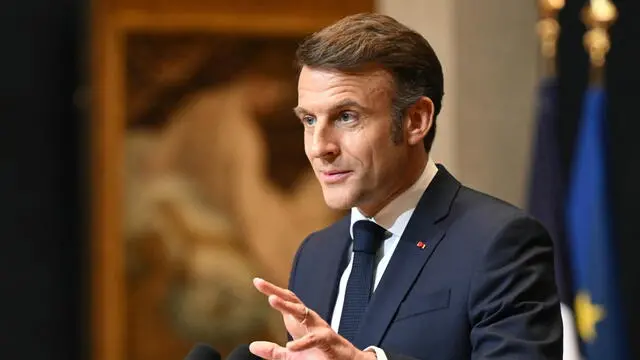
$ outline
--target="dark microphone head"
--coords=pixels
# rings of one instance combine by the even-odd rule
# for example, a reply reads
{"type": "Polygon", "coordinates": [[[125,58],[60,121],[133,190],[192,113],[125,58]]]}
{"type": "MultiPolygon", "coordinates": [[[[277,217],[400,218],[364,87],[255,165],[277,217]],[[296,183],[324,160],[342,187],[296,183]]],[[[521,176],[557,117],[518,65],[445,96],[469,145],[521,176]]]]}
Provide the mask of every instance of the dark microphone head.
{"type": "Polygon", "coordinates": [[[184,360],[221,360],[221,356],[218,351],[217,351],[210,346],[205,344],[196,344],[189,353],[184,360]]]}
{"type": "Polygon", "coordinates": [[[249,347],[246,343],[235,348],[229,355],[226,360],[261,360],[263,359],[259,357],[250,352],[249,347]]]}

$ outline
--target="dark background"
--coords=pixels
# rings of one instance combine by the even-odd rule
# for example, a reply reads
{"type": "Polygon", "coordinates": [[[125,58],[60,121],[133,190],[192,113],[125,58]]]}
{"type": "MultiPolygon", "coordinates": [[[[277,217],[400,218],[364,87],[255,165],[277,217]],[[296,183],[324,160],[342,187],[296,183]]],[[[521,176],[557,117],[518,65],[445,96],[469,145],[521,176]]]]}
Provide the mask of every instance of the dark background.
{"type": "Polygon", "coordinates": [[[88,214],[88,138],[87,117],[74,105],[73,94],[86,80],[82,73],[87,59],[83,54],[87,39],[88,7],[79,0],[4,0],[0,6],[0,155],[0,347],[0,359],[49,359],[72,360],[86,358],[88,334],[87,317],[88,292],[86,255],[88,248],[87,224],[88,214]]]}
{"type": "MultiPolygon", "coordinates": [[[[86,108],[76,106],[73,95],[87,84],[88,5],[80,0],[4,0],[0,13],[0,140],[0,271],[0,359],[57,359],[71,360],[88,358],[90,337],[88,320],[89,286],[89,173],[89,121],[86,108]]],[[[611,135],[610,154],[614,229],[620,267],[620,280],[630,340],[640,335],[640,270],[637,247],[640,232],[637,225],[637,206],[640,202],[637,138],[640,126],[636,111],[640,98],[638,67],[640,63],[640,22],[634,19],[640,15],[640,3],[636,0],[614,0],[621,16],[612,30],[612,49],[608,57],[606,84],[609,96],[608,117],[611,135]]],[[[585,0],[569,0],[560,17],[562,30],[559,46],[559,67],[561,130],[565,168],[569,167],[583,92],[587,83],[588,63],[582,44],[584,29],[578,14],[585,0]]],[[[640,358],[640,350],[635,346],[631,358],[640,358]]]]}

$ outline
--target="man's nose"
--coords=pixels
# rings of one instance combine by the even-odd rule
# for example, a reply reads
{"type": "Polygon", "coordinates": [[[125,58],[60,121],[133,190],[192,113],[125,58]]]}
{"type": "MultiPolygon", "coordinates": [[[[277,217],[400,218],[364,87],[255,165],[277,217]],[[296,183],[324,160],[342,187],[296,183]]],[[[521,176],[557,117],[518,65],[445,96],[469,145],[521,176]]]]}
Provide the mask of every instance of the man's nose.
{"type": "Polygon", "coordinates": [[[321,127],[316,127],[312,138],[311,151],[311,156],[317,158],[321,158],[334,157],[338,155],[339,151],[339,147],[333,131],[330,127],[324,126],[319,126],[321,127]]]}

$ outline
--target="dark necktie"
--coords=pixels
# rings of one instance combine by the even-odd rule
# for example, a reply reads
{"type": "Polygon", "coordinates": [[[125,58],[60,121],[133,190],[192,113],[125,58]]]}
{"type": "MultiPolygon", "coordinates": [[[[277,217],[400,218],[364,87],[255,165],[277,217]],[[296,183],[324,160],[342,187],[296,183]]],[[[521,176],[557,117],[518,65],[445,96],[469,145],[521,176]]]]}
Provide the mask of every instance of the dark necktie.
{"type": "Polygon", "coordinates": [[[372,293],[374,282],[374,275],[375,259],[376,253],[385,236],[385,229],[371,221],[360,220],[353,225],[353,258],[352,269],[348,281],[346,289],[344,303],[338,333],[351,342],[353,342],[358,331],[359,325],[367,306],[372,293]]]}

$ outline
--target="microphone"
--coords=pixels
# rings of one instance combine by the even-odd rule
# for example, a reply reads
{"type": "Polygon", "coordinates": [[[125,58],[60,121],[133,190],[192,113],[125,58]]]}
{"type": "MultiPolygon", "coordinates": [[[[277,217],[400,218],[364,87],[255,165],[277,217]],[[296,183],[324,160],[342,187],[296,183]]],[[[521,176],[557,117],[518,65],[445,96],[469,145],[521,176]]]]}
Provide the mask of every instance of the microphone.
{"type": "Polygon", "coordinates": [[[226,360],[261,360],[263,359],[259,357],[250,352],[249,347],[246,343],[235,348],[229,355],[226,360]]]}
{"type": "Polygon", "coordinates": [[[221,360],[221,355],[215,349],[208,345],[204,344],[196,344],[185,358],[184,360],[221,360]]]}

